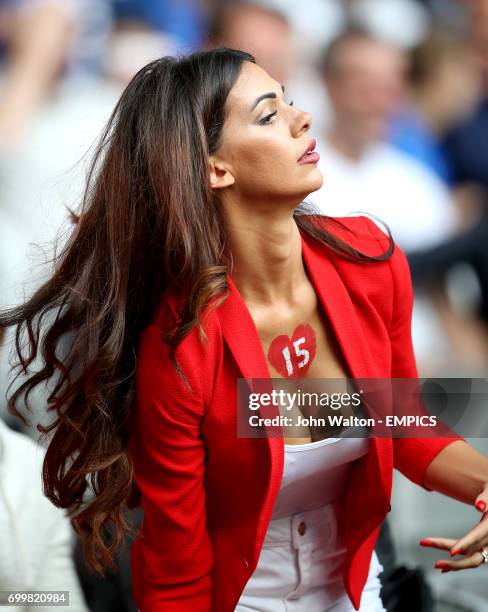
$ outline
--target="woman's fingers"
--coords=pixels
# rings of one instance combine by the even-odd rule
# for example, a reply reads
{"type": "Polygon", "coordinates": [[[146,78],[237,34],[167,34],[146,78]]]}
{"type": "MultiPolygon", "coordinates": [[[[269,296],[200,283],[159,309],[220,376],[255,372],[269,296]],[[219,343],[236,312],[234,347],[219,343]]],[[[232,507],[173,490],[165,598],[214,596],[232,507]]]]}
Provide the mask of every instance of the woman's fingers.
{"type": "Polygon", "coordinates": [[[452,557],[458,554],[471,554],[479,550],[483,546],[488,544],[488,513],[486,513],[475,527],[469,531],[466,535],[454,543],[450,552],[452,557]]]}
{"type": "Polygon", "coordinates": [[[448,550],[450,551],[452,547],[456,544],[457,540],[449,538],[435,537],[423,538],[419,543],[422,546],[428,547],[432,547],[443,550],[448,550]]]}
{"type": "Polygon", "coordinates": [[[482,512],[483,513],[487,510],[488,506],[488,486],[485,486],[483,490],[477,497],[474,503],[474,505],[478,511],[482,512]]]}
{"type": "Polygon", "coordinates": [[[433,566],[443,572],[454,571],[471,568],[476,568],[485,563],[484,555],[479,550],[485,546],[488,552],[488,484],[475,500],[474,505],[483,514],[477,525],[476,525],[465,535],[461,538],[457,540],[451,538],[435,537],[424,538],[418,543],[422,546],[431,547],[441,550],[449,551],[451,557],[458,555],[463,555],[462,559],[455,559],[439,560],[433,566]]]}
{"type": "Polygon", "coordinates": [[[476,568],[484,563],[484,559],[482,554],[478,551],[475,552],[459,560],[442,560],[435,563],[434,568],[441,569],[443,573],[449,571],[458,571],[463,569],[476,568]]]}

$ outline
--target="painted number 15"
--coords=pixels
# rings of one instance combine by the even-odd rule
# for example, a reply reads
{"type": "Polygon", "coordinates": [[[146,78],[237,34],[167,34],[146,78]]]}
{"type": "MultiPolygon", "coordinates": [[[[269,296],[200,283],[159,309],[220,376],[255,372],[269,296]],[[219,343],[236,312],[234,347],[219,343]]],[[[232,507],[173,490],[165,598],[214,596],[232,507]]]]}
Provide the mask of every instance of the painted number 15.
{"type": "MultiPolygon", "coordinates": [[[[293,342],[293,346],[296,357],[298,358],[302,357],[302,360],[298,364],[298,368],[302,368],[309,362],[310,354],[308,350],[300,347],[306,340],[305,337],[302,337],[293,342]]],[[[282,351],[286,366],[288,375],[292,375],[294,371],[289,347],[285,347],[282,351]]]]}

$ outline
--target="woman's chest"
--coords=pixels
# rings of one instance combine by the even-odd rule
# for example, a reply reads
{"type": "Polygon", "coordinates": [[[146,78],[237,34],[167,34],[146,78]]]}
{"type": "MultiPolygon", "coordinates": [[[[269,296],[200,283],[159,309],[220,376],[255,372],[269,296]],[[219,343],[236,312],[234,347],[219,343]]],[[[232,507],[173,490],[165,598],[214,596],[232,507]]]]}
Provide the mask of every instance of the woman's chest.
{"type": "MultiPolygon", "coordinates": [[[[321,396],[347,392],[348,368],[332,328],[315,295],[313,291],[308,297],[295,308],[278,309],[273,313],[258,312],[255,321],[261,346],[275,390],[286,395],[280,396],[288,398],[299,395],[304,397],[306,392],[310,398],[317,392],[321,396]]],[[[284,429],[285,444],[301,444],[318,440],[327,435],[326,431],[319,432],[308,424],[310,417],[316,417],[324,411],[321,406],[309,405],[291,402],[287,399],[279,406],[282,415],[290,425],[284,429]]]]}
{"type": "Polygon", "coordinates": [[[255,317],[251,310],[267,365],[272,378],[295,379],[326,378],[347,378],[347,365],[330,323],[327,319],[314,293],[308,299],[294,307],[258,312],[255,317]]]}

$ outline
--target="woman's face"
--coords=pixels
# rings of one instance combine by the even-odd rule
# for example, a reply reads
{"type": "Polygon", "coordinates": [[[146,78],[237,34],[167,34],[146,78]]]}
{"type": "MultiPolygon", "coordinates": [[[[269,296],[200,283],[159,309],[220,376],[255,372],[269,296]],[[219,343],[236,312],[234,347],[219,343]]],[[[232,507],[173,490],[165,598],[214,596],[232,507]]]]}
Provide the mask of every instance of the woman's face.
{"type": "Polygon", "coordinates": [[[310,156],[307,163],[298,161],[314,143],[309,131],[312,122],[311,115],[292,105],[285,99],[281,85],[259,66],[247,61],[243,65],[240,76],[231,90],[227,100],[227,118],[223,128],[221,146],[211,157],[211,183],[214,188],[231,189],[240,200],[253,204],[285,201],[298,203],[307,195],[321,187],[323,179],[316,162],[317,154],[310,156]]]}

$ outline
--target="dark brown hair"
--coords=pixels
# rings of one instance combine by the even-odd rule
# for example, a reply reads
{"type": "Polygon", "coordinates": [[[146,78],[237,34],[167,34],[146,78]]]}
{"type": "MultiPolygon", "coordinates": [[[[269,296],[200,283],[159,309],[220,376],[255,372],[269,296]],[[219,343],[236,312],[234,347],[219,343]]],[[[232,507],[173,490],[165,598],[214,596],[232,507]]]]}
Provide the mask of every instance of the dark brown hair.
{"type": "MultiPolygon", "coordinates": [[[[81,208],[72,235],[57,259],[53,276],[24,304],[0,314],[0,327],[16,326],[17,382],[9,400],[9,410],[26,421],[19,411],[20,399],[29,411],[29,395],[39,385],[50,382],[47,410],[53,412],[53,423],[37,429],[50,438],[43,469],[44,491],[55,505],[68,509],[73,526],[81,538],[87,564],[100,573],[113,566],[113,556],[125,532],[131,530],[123,511],[137,499],[128,447],[129,425],[134,403],[136,359],[139,337],[168,293],[184,297],[179,321],[173,321],[164,332],[176,369],[175,348],[196,324],[203,333],[200,316],[212,297],[222,294],[215,306],[225,299],[230,260],[218,201],[209,185],[208,156],[219,148],[228,94],[238,77],[244,61],[255,61],[248,53],[222,48],[181,58],[165,57],[153,62],[138,72],[124,91],[113,112],[94,155],[81,208]]],[[[367,257],[312,223],[308,215],[295,215],[297,226],[345,256],[365,261],[375,261],[390,256],[367,257]]]]}

